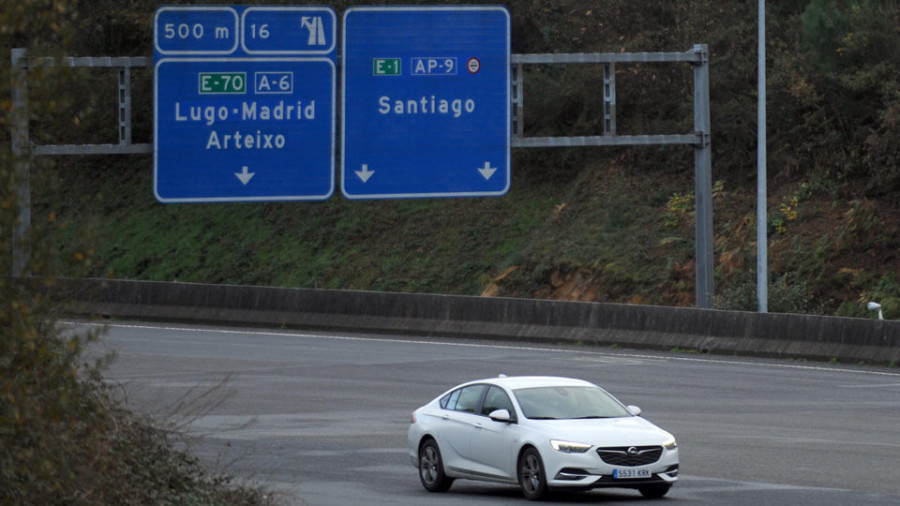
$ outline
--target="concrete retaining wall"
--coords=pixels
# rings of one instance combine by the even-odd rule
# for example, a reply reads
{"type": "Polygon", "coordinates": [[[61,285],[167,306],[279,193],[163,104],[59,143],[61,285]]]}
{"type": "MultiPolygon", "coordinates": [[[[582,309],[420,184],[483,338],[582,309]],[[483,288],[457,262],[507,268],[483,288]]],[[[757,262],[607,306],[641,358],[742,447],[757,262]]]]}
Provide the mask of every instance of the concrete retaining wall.
{"type": "Polygon", "coordinates": [[[393,333],[552,343],[577,343],[660,349],[696,350],[706,353],[751,355],[890,364],[900,363],[900,322],[771,313],[767,314],[687,308],[460,296],[300,289],[91,279],[58,279],[53,291],[75,302],[70,309],[72,315],[160,321],[393,333]]]}

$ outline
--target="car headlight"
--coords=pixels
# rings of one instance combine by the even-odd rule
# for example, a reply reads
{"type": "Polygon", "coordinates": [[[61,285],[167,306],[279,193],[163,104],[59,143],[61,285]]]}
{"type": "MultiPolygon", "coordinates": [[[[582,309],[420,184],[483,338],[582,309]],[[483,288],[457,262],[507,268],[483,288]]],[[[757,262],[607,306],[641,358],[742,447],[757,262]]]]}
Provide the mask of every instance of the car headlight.
{"type": "Polygon", "coordinates": [[[662,446],[667,450],[673,450],[677,448],[677,444],[676,439],[673,437],[663,442],[662,446]]]}
{"type": "Polygon", "coordinates": [[[552,440],[550,441],[552,449],[565,453],[586,453],[593,445],[583,443],[560,440],[552,440]]]}

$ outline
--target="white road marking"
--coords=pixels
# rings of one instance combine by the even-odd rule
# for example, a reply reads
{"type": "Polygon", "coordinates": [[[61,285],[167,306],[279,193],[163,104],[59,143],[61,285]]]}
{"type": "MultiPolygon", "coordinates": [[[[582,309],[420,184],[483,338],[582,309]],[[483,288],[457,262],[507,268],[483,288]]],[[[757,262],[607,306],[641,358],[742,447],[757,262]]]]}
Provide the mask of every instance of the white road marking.
{"type": "MultiPolygon", "coordinates": [[[[430,340],[375,337],[365,337],[285,331],[269,331],[247,328],[236,330],[137,324],[105,323],[70,321],[60,321],[60,323],[82,326],[158,330],[205,333],[234,334],[291,337],[309,339],[398,343],[506,350],[545,351],[572,352],[569,348],[565,349],[546,346],[499,344],[492,344],[430,340]]],[[[660,360],[717,364],[731,364],[784,369],[835,372],[900,378],[900,372],[855,369],[788,363],[757,362],[708,358],[668,356],[664,357],[646,354],[628,353],[611,353],[583,348],[578,348],[579,353],[589,355],[632,358],[642,360],[660,360]]]]}

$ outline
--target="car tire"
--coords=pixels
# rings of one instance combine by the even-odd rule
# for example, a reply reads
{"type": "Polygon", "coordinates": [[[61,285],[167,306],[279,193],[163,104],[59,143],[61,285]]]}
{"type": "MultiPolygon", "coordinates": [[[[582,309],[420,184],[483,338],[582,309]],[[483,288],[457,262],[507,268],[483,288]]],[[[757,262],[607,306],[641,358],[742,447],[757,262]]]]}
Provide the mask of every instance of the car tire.
{"type": "Polygon", "coordinates": [[[419,464],[419,474],[420,480],[424,488],[431,492],[443,492],[449,489],[452,484],[453,479],[446,476],[440,451],[436,441],[432,439],[428,439],[420,445],[418,458],[419,464]]]}
{"type": "Polygon", "coordinates": [[[518,479],[522,492],[526,499],[533,500],[539,500],[545,498],[549,492],[545,471],[542,460],[538,451],[534,448],[528,448],[522,454],[519,459],[517,469],[518,479]]]}
{"type": "Polygon", "coordinates": [[[656,499],[661,498],[666,495],[671,487],[670,485],[651,485],[649,486],[641,487],[638,489],[642,496],[649,499],[656,499]]]}

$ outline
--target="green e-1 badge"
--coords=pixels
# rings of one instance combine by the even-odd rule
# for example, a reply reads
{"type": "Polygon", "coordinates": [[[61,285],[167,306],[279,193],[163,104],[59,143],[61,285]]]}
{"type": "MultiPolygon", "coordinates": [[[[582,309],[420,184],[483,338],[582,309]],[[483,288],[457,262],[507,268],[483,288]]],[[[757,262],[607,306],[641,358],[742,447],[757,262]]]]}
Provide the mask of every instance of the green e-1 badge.
{"type": "Polygon", "coordinates": [[[397,76],[401,75],[401,58],[375,58],[373,61],[373,76],[397,76]]]}

